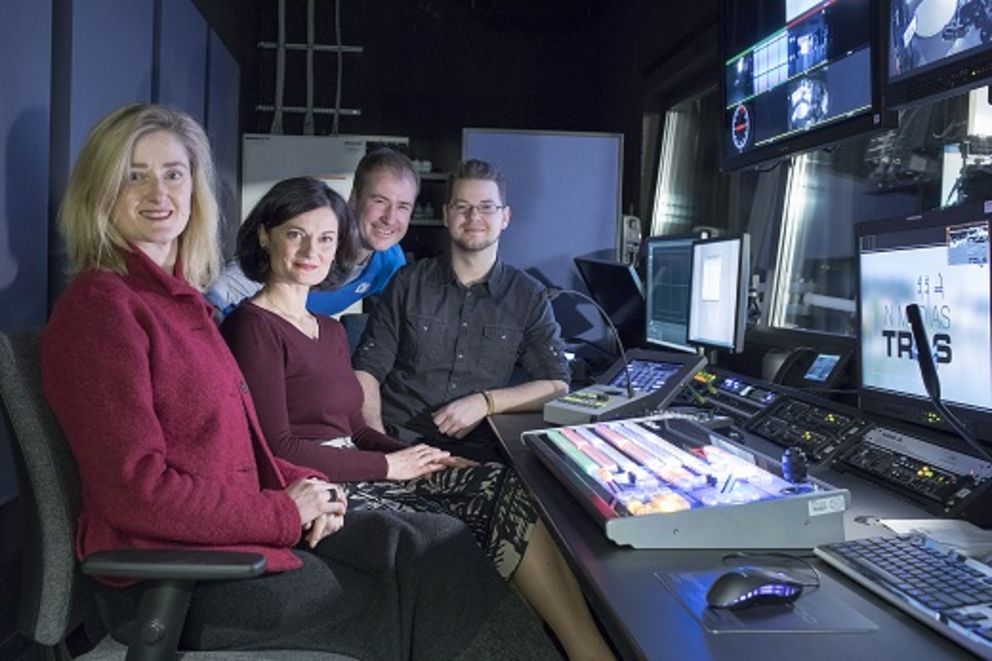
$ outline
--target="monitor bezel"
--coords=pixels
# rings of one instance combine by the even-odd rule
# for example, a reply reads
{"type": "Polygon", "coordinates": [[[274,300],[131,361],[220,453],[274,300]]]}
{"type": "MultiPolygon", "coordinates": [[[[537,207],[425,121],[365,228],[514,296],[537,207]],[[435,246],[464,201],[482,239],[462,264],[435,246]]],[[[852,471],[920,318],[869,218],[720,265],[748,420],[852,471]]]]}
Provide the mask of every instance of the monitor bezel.
{"type": "Polygon", "coordinates": [[[590,279],[583,269],[582,264],[593,264],[605,266],[625,275],[628,282],[633,284],[639,295],[639,307],[644,311],[646,294],[644,285],[633,264],[626,263],[605,258],[598,258],[592,255],[582,255],[572,258],[579,275],[581,280],[589,295],[604,311],[616,327],[618,332],[627,335],[623,340],[624,346],[640,344],[647,322],[632,324],[618,321],[611,312],[605,308],[600,300],[595,294],[590,279]]]}
{"type": "Polygon", "coordinates": [[[644,332],[645,344],[652,347],[663,347],[689,353],[698,353],[698,348],[688,342],[688,316],[689,298],[686,299],[686,343],[682,344],[661,340],[656,340],[649,337],[649,326],[651,318],[648,294],[648,290],[653,287],[651,275],[648,265],[649,257],[652,245],[656,243],[666,243],[680,241],[689,241],[690,271],[690,291],[691,289],[691,269],[692,249],[696,241],[704,240],[697,234],[679,234],[675,235],[657,235],[648,237],[643,241],[644,249],[644,279],[645,321],[644,332]]]}
{"type": "Polygon", "coordinates": [[[892,29],[891,14],[893,0],[881,0],[882,13],[880,17],[881,35],[882,102],[885,108],[892,110],[904,109],[959,95],[992,82],[992,43],[969,54],[959,54],[938,62],[916,69],[893,80],[889,68],[889,58],[892,41],[892,29]],[[912,87],[928,83],[936,88],[933,92],[911,96],[910,91],[912,87]],[[961,83],[949,83],[954,74],[970,74],[973,78],[961,83]]]}
{"type": "Polygon", "coordinates": [[[729,151],[724,134],[724,114],[727,103],[726,61],[733,55],[728,46],[725,32],[730,4],[748,0],[721,0],[718,25],[719,89],[720,114],[719,165],[721,171],[727,172],[770,164],[791,156],[830,146],[848,138],[867,133],[897,126],[899,116],[884,109],[882,101],[882,41],[879,34],[881,16],[877,1],[868,0],[868,11],[871,24],[869,30],[871,106],[855,115],[830,121],[807,130],[750,150],[744,153],[733,153],[729,151]]]}
{"type": "Polygon", "coordinates": [[[695,346],[707,349],[718,349],[735,353],[740,353],[744,352],[745,334],[747,323],[747,308],[751,265],[750,260],[750,234],[742,233],[695,241],[693,246],[692,261],[693,282],[695,281],[697,250],[706,244],[734,241],[740,241],[740,248],[738,256],[738,280],[734,335],[733,343],[729,345],[720,344],[704,340],[695,340],[691,337],[693,316],[691,303],[693,284],[690,284],[690,301],[688,319],[689,334],[687,340],[695,346]]]}
{"type": "MultiPolygon", "coordinates": [[[[854,235],[856,298],[855,302],[857,335],[855,344],[856,368],[856,384],[861,409],[867,413],[904,421],[920,427],[955,433],[952,427],[944,421],[928,397],[870,387],[864,384],[864,360],[862,339],[861,240],[866,235],[884,234],[917,229],[930,229],[973,222],[988,221],[992,226],[992,211],[983,204],[974,204],[933,210],[918,214],[867,221],[855,224],[854,235]]],[[[945,404],[975,437],[986,443],[992,444],[992,407],[986,412],[961,404],[945,402],[945,404]]],[[[989,268],[990,290],[992,292],[992,268],[989,268]]]]}

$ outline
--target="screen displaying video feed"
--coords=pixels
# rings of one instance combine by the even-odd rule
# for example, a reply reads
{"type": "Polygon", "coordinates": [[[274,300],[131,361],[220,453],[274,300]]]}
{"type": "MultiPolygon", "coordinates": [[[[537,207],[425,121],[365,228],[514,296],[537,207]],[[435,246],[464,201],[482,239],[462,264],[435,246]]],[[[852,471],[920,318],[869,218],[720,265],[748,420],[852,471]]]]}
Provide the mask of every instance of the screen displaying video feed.
{"type": "Polygon", "coordinates": [[[688,339],[693,344],[739,352],[743,350],[746,321],[747,283],[749,276],[749,235],[745,234],[741,236],[700,241],[693,245],[692,274],[690,291],[688,339]]]}
{"type": "MultiPolygon", "coordinates": [[[[726,0],[722,28],[725,63],[723,165],[730,168],[757,162],[789,153],[789,139],[805,137],[804,143],[795,148],[807,148],[817,145],[812,135],[827,126],[858,115],[870,114],[873,107],[871,0],[826,0],[818,2],[795,0],[726,0]]],[[[837,138],[820,134],[824,140],[837,138]]]]}
{"type": "MultiPolygon", "coordinates": [[[[971,221],[959,215],[949,224],[914,225],[911,221],[887,231],[870,231],[859,234],[859,313],[860,375],[862,394],[882,393],[914,399],[919,410],[919,400],[928,400],[916,357],[916,351],[925,350],[933,354],[944,402],[966,409],[992,412],[992,280],[990,276],[989,221],[979,213],[971,221]],[[905,310],[910,303],[919,304],[931,347],[916,348],[905,310]]],[[[874,401],[869,397],[863,404],[874,401]]]]}
{"type": "Polygon", "coordinates": [[[696,237],[650,237],[646,243],[646,341],[651,344],[693,352],[696,348],[688,343],[689,288],[691,284],[692,248],[696,237]]]}
{"type": "Polygon", "coordinates": [[[965,91],[992,79],[992,62],[988,60],[992,46],[992,3],[987,0],[888,0],[888,34],[886,103],[895,106],[965,91]]]}

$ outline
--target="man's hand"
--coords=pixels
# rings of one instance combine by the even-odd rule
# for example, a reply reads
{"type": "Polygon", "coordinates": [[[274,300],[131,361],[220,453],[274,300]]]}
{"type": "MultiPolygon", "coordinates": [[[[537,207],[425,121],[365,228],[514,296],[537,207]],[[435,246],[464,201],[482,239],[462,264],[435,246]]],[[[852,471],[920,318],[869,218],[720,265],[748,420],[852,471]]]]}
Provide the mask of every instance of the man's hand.
{"type": "Polygon", "coordinates": [[[433,418],[434,423],[442,434],[456,438],[462,438],[478,425],[487,415],[488,405],[484,396],[480,393],[474,393],[449,403],[434,413],[433,418]]]}

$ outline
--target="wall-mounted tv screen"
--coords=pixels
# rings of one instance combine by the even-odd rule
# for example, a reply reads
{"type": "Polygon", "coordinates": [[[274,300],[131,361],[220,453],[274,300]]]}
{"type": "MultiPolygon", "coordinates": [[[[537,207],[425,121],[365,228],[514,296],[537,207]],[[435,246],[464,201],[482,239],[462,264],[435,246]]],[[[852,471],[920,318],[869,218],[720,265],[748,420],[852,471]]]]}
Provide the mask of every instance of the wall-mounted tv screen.
{"type": "Polygon", "coordinates": [[[902,107],[959,93],[992,80],[992,3],[985,0],[885,0],[885,14],[888,20],[886,82],[883,96],[885,107],[902,107]]]}
{"type": "Polygon", "coordinates": [[[724,0],[720,27],[721,39],[723,127],[721,166],[725,169],[740,168],[823,145],[883,125],[884,117],[878,113],[879,100],[876,70],[875,5],[871,0],[724,0]]]}

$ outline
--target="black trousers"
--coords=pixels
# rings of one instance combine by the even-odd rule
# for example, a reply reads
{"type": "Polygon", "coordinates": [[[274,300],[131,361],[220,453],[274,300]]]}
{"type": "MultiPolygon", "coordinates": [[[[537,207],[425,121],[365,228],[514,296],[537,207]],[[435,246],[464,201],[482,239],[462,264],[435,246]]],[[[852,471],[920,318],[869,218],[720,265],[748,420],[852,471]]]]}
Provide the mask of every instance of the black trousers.
{"type": "MultiPolygon", "coordinates": [[[[449,516],[425,513],[358,511],[347,513],[345,527],[323,540],[313,551],[297,549],[303,568],[241,581],[202,582],[196,585],[180,643],[181,649],[196,650],[306,649],[337,652],[360,659],[436,659],[469,658],[536,659],[557,657],[533,615],[506,587],[463,523],[449,516]]],[[[98,609],[107,628],[116,639],[128,642],[135,634],[134,614],[145,587],[141,584],[121,589],[99,585],[95,593],[98,609]]]]}

